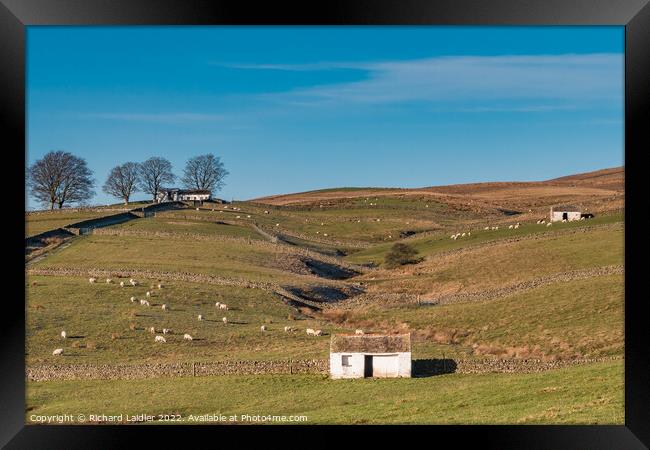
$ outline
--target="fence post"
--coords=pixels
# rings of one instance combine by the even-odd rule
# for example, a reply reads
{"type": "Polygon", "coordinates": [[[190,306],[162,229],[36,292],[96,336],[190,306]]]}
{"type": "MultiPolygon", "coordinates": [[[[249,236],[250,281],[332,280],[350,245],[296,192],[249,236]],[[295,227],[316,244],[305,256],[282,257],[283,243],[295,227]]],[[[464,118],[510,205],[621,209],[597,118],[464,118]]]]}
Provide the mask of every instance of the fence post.
{"type": "Polygon", "coordinates": [[[196,377],[196,373],[195,362],[194,360],[192,363],[192,369],[193,377],[196,377]]]}

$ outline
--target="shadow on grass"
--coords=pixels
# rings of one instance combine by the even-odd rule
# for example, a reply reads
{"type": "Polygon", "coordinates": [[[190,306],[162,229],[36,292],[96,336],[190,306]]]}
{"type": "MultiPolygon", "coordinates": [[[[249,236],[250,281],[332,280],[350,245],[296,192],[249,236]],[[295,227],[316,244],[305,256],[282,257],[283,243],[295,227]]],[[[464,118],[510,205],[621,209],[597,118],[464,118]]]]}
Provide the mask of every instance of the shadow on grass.
{"type": "Polygon", "coordinates": [[[457,366],[456,362],[452,359],[421,359],[412,361],[412,376],[415,378],[429,377],[439,375],[454,373],[456,372],[457,366]]]}

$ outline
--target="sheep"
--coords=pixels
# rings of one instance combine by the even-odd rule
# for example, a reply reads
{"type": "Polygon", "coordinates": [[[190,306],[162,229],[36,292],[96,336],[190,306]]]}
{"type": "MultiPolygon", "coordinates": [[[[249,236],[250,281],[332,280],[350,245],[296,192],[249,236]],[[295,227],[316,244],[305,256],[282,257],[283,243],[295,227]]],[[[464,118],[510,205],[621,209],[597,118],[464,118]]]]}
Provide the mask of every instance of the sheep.
{"type": "Polygon", "coordinates": [[[314,335],[315,331],[313,329],[309,328],[307,330],[306,328],[306,333],[309,335],[314,335]]]}
{"type": "Polygon", "coordinates": [[[151,297],[151,292],[149,291],[147,291],[145,295],[147,296],[145,297],[151,297]]]}
{"type": "Polygon", "coordinates": [[[155,331],[155,326],[154,328],[153,326],[149,328],[149,332],[153,334],[155,334],[156,330],[155,331]]]}
{"type": "Polygon", "coordinates": [[[514,225],[509,225],[508,229],[509,227],[509,229],[513,229],[514,225]]]}
{"type": "Polygon", "coordinates": [[[158,289],[162,289],[163,287],[164,286],[160,283],[157,285],[158,289]]]}
{"type": "Polygon", "coordinates": [[[130,278],[129,281],[129,283],[135,286],[137,283],[137,281],[132,278],[130,278]]]}
{"type": "Polygon", "coordinates": [[[316,330],[314,333],[314,336],[322,336],[323,334],[322,330],[318,329],[320,330],[316,330]]]}
{"type": "Polygon", "coordinates": [[[161,307],[161,309],[166,311],[168,310],[168,306],[165,304],[164,303],[161,307]]]}
{"type": "Polygon", "coordinates": [[[144,300],[144,306],[150,307],[151,306],[149,302],[146,300],[144,300]]]}
{"type": "Polygon", "coordinates": [[[260,328],[261,331],[263,332],[267,331],[267,327],[264,325],[263,324],[260,328]]]}
{"type": "Polygon", "coordinates": [[[236,219],[240,219],[240,216],[238,215],[237,214],[236,219]]]}
{"type": "Polygon", "coordinates": [[[186,333],[185,332],[183,339],[186,340],[191,341],[193,340],[192,336],[186,333]]]}
{"type": "Polygon", "coordinates": [[[468,231],[467,234],[468,237],[471,236],[471,232],[468,231]]]}
{"type": "Polygon", "coordinates": [[[158,335],[156,336],[155,337],[155,342],[157,342],[166,343],[166,339],[162,336],[158,335]]]}
{"type": "Polygon", "coordinates": [[[218,301],[215,303],[215,307],[219,308],[221,304],[222,303],[218,301]]]}
{"type": "Polygon", "coordinates": [[[112,279],[108,278],[105,280],[107,284],[111,284],[112,283],[112,279]]]}
{"type": "Polygon", "coordinates": [[[67,335],[66,331],[61,331],[61,334],[60,335],[62,339],[66,339],[67,335]]]}
{"type": "Polygon", "coordinates": [[[275,225],[276,227],[280,227],[278,226],[281,224],[277,223],[275,225]]]}
{"type": "Polygon", "coordinates": [[[199,208],[197,206],[196,211],[199,211],[199,208]]]}
{"type": "Polygon", "coordinates": [[[364,335],[364,331],[361,329],[356,329],[355,331],[355,335],[364,335]]]}
{"type": "Polygon", "coordinates": [[[520,225],[518,224],[517,223],[514,227],[514,229],[518,229],[520,225]]]}
{"type": "Polygon", "coordinates": [[[291,327],[287,326],[284,327],[284,332],[290,332],[294,330],[291,327]]]}
{"type": "Polygon", "coordinates": [[[583,215],[582,218],[581,216],[579,220],[583,221],[584,219],[585,221],[585,217],[583,215]]]}
{"type": "Polygon", "coordinates": [[[228,321],[227,318],[228,317],[223,317],[222,320],[224,324],[225,325],[226,325],[228,321]]]}
{"type": "Polygon", "coordinates": [[[450,238],[455,240],[456,236],[455,238],[455,235],[451,235],[450,238]]]}
{"type": "Polygon", "coordinates": [[[200,314],[197,316],[198,321],[202,321],[204,317],[202,316],[204,315],[200,314]]]}
{"type": "Polygon", "coordinates": [[[466,234],[464,231],[461,236],[461,237],[465,237],[466,235],[466,234]]]}
{"type": "Polygon", "coordinates": [[[136,297],[133,296],[131,297],[130,298],[131,303],[133,303],[137,300],[136,297]]]}
{"type": "Polygon", "coordinates": [[[164,333],[162,334],[171,334],[172,330],[171,329],[163,328],[162,332],[164,333]]]}
{"type": "Polygon", "coordinates": [[[227,304],[223,303],[220,303],[219,305],[219,309],[224,310],[228,310],[228,308],[227,304]]]}
{"type": "Polygon", "coordinates": [[[270,211],[266,210],[265,209],[264,214],[269,214],[269,212],[270,211]]]}
{"type": "Polygon", "coordinates": [[[125,285],[124,281],[121,281],[120,283],[120,287],[124,287],[125,285]]]}
{"type": "Polygon", "coordinates": [[[96,279],[94,278],[89,278],[89,282],[90,284],[94,284],[96,281],[96,279]]]}
{"type": "Polygon", "coordinates": [[[552,226],[552,222],[548,222],[546,225],[547,227],[552,226]]]}
{"type": "Polygon", "coordinates": [[[247,218],[251,218],[251,215],[247,215],[247,218]]]}
{"type": "Polygon", "coordinates": [[[52,354],[55,355],[59,355],[63,354],[64,350],[63,348],[57,348],[59,349],[55,349],[52,354]]]}
{"type": "Polygon", "coordinates": [[[326,237],[329,235],[326,233],[322,234],[326,237]]]}

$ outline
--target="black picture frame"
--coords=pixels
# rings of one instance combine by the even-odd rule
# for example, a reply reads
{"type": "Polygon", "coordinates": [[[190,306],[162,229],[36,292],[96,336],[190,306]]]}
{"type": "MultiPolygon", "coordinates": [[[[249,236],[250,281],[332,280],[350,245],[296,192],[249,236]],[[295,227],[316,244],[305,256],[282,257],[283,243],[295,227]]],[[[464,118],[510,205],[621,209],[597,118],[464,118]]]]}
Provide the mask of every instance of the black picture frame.
{"type": "MultiPolygon", "coordinates": [[[[625,189],[626,195],[625,232],[625,426],[453,426],[409,427],[407,434],[417,430],[420,439],[428,439],[433,446],[446,441],[456,446],[471,442],[484,447],[509,448],[635,449],[650,446],[650,373],[647,335],[643,305],[646,299],[641,284],[644,241],[642,226],[646,218],[640,195],[643,177],[642,154],[649,149],[647,116],[650,91],[650,0],[401,0],[314,1],[297,3],[274,2],[179,0],[0,0],[0,103],[3,107],[3,154],[6,158],[22,154],[25,163],[25,26],[33,25],[345,25],[625,25],[625,189]]],[[[146,433],[151,445],[160,440],[168,441],[172,434],[187,433],[188,427],[64,426],[25,425],[25,366],[24,251],[19,244],[23,239],[25,196],[10,187],[25,181],[7,166],[6,202],[10,205],[12,214],[4,216],[4,222],[16,236],[3,242],[5,253],[11,262],[5,265],[5,284],[3,310],[0,404],[4,413],[0,422],[0,443],[9,448],[110,448],[132,444],[135,434],[146,433]]],[[[240,443],[254,438],[262,433],[270,439],[288,439],[287,431],[301,435],[307,428],[313,435],[297,445],[331,441],[343,427],[243,427],[204,427],[192,427],[192,440],[236,435],[240,443]]],[[[391,427],[365,427],[365,433],[371,428],[373,439],[405,436],[405,430],[391,427]]],[[[415,442],[409,437],[404,443],[415,442]]]]}

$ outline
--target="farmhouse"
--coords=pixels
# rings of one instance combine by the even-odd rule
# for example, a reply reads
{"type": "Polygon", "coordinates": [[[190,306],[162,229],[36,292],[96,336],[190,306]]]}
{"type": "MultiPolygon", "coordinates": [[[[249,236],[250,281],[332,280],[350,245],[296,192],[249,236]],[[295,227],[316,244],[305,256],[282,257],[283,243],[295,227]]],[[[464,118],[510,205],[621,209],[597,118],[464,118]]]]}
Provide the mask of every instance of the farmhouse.
{"type": "Polygon", "coordinates": [[[366,334],[362,335],[342,334],[332,335],[330,347],[330,375],[332,379],[347,378],[390,377],[411,377],[411,351],[410,334],[394,335],[366,334]]]}
{"type": "Polygon", "coordinates": [[[207,190],[196,189],[192,190],[186,190],[175,188],[161,188],[156,196],[156,200],[158,203],[174,201],[192,201],[198,203],[209,200],[211,200],[211,192],[207,190]]]}
{"type": "Polygon", "coordinates": [[[564,220],[570,221],[578,220],[582,217],[582,213],[580,208],[575,206],[569,205],[563,205],[551,207],[550,212],[550,222],[556,222],[564,220]]]}

